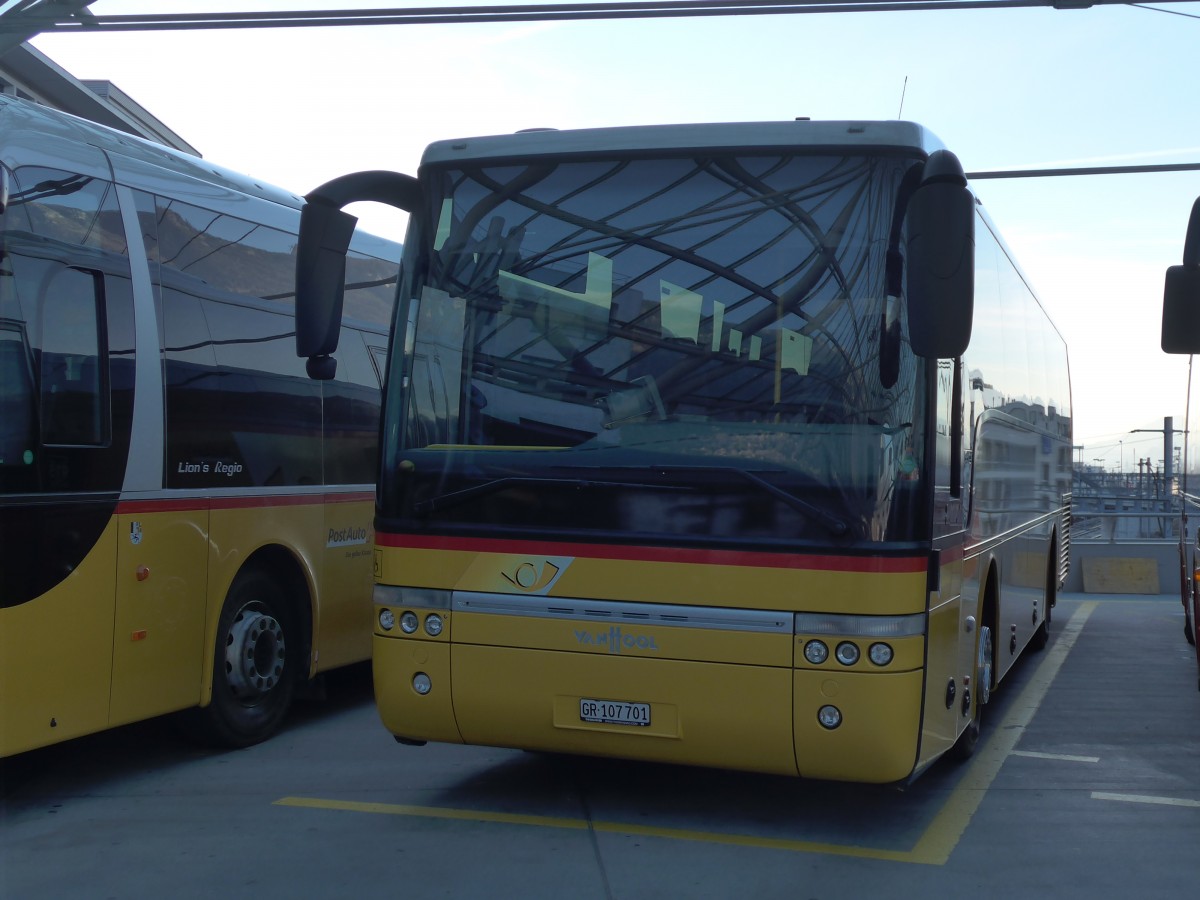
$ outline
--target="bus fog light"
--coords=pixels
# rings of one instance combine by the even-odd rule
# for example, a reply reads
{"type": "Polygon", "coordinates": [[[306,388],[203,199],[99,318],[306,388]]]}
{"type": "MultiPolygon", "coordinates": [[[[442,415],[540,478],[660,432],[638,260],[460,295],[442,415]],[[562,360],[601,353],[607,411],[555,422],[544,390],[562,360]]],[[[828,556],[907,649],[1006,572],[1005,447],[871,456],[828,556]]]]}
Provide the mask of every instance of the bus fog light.
{"type": "Polygon", "coordinates": [[[412,634],[417,631],[419,624],[419,620],[415,613],[407,611],[401,615],[400,622],[401,629],[407,634],[412,634]]]}
{"type": "Polygon", "coordinates": [[[821,641],[817,640],[813,640],[806,643],[803,652],[806,660],[815,665],[819,665],[827,660],[829,653],[828,647],[821,641]]]}
{"type": "Polygon", "coordinates": [[[425,620],[425,632],[431,636],[437,636],[443,631],[443,620],[441,616],[437,614],[429,614],[425,620]]]}
{"type": "Polygon", "coordinates": [[[431,678],[426,673],[418,673],[414,676],[412,684],[414,691],[418,694],[423,696],[428,694],[432,688],[431,678]]]}
{"type": "Polygon", "coordinates": [[[818,722],[825,728],[831,730],[836,729],[842,723],[842,715],[840,711],[837,707],[830,705],[825,705],[820,708],[818,712],[818,722]]]}
{"type": "Polygon", "coordinates": [[[873,643],[869,648],[869,658],[872,663],[878,666],[886,666],[891,662],[894,656],[894,652],[890,645],[883,643],[873,643]]]}
{"type": "Polygon", "coordinates": [[[839,663],[848,666],[854,665],[860,659],[860,651],[857,645],[851,642],[846,641],[839,644],[836,649],[836,657],[839,663]]]}
{"type": "Polygon", "coordinates": [[[378,620],[381,629],[385,631],[390,631],[396,625],[394,612],[387,608],[382,608],[379,613],[378,620]]]}

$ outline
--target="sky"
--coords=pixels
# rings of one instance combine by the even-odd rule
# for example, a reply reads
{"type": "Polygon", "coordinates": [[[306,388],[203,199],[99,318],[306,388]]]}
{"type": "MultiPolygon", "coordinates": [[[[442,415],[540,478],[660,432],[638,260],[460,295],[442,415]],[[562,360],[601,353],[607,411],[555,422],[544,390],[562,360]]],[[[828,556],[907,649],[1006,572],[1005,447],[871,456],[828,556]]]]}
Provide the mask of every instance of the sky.
{"type": "MultiPolygon", "coordinates": [[[[971,171],[1043,167],[1200,162],[1200,2],[1058,10],[1052,8],[873,12],[557,23],[419,25],[42,35],[33,44],[77,79],[109,79],[211,160],[302,194],[347,171],[389,169],[415,174],[424,146],[435,140],[543,127],[565,128],[657,123],[815,119],[909,119],[931,128],[971,171]]],[[[1189,212],[1200,191],[1200,171],[1178,173],[977,181],[973,186],[1069,346],[1077,462],[1136,472],[1138,459],[1162,460],[1164,417],[1183,429],[1189,360],[1159,350],[1165,269],[1180,262],[1189,212]]],[[[434,2],[252,0],[244,3],[95,0],[94,14],[434,6],[434,2]]],[[[401,240],[404,216],[374,206],[357,206],[364,228],[401,240]]],[[[1200,436],[1200,364],[1197,360],[1191,428],[1200,436]]],[[[1200,439],[1191,441],[1190,469],[1200,463],[1200,439]]]]}

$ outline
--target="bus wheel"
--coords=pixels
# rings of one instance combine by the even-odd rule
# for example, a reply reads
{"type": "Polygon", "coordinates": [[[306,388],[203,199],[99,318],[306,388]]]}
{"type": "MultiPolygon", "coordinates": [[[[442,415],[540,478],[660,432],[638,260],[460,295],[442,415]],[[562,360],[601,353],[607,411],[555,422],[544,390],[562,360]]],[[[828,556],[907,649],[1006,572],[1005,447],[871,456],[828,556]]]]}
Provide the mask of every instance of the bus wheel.
{"type": "Polygon", "coordinates": [[[965,760],[973,755],[978,746],[980,740],[983,709],[990,699],[993,664],[993,652],[992,629],[988,626],[981,626],[978,630],[977,656],[975,676],[976,695],[974,699],[974,711],[971,721],[959,736],[952,749],[952,753],[956,758],[965,760]]]}
{"type": "Polygon", "coordinates": [[[264,570],[252,569],[239,574],[230,588],[219,619],[214,662],[212,699],[209,706],[196,711],[203,721],[203,730],[212,741],[227,747],[245,747],[266,739],[278,729],[289,707],[295,683],[294,671],[297,660],[287,658],[289,645],[297,646],[283,593],[278,583],[264,570]]]}

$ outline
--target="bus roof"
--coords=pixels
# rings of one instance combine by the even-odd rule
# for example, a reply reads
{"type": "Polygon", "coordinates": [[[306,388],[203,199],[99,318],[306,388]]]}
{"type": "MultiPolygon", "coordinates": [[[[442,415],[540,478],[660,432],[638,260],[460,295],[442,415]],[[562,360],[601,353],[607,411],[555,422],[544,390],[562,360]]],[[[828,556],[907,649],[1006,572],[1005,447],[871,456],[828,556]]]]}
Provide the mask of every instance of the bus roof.
{"type": "Polygon", "coordinates": [[[302,204],[302,198],[281,188],[165,146],[94,123],[87,120],[22,99],[0,95],[0,131],[4,136],[4,146],[14,148],[22,144],[34,152],[46,146],[44,141],[56,138],[79,147],[91,146],[105,153],[158,167],[179,175],[292,208],[298,209],[302,204]]]}
{"type": "Polygon", "coordinates": [[[604,155],[635,152],[726,151],[744,152],[824,148],[846,150],[902,151],[923,157],[944,146],[938,138],[921,125],[903,121],[799,121],[631,126],[573,130],[533,129],[508,135],[475,137],[435,142],[427,147],[422,164],[441,165],[543,156],[604,155]]]}

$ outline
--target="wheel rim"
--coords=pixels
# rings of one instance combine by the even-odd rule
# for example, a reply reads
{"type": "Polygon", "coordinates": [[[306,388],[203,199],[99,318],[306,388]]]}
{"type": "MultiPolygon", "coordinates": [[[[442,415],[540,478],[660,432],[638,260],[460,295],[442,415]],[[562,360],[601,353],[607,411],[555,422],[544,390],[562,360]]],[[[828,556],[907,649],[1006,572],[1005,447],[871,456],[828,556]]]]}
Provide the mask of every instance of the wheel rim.
{"type": "Polygon", "coordinates": [[[977,666],[979,682],[977,686],[978,698],[978,703],[985,704],[989,701],[993,666],[992,631],[989,626],[981,626],[979,633],[979,640],[977,666]]]}
{"type": "Polygon", "coordinates": [[[225,653],[225,671],[231,691],[242,703],[253,704],[269,693],[278,683],[283,674],[286,649],[283,630],[278,620],[265,611],[248,606],[240,610],[232,623],[227,637],[225,653]]]}

